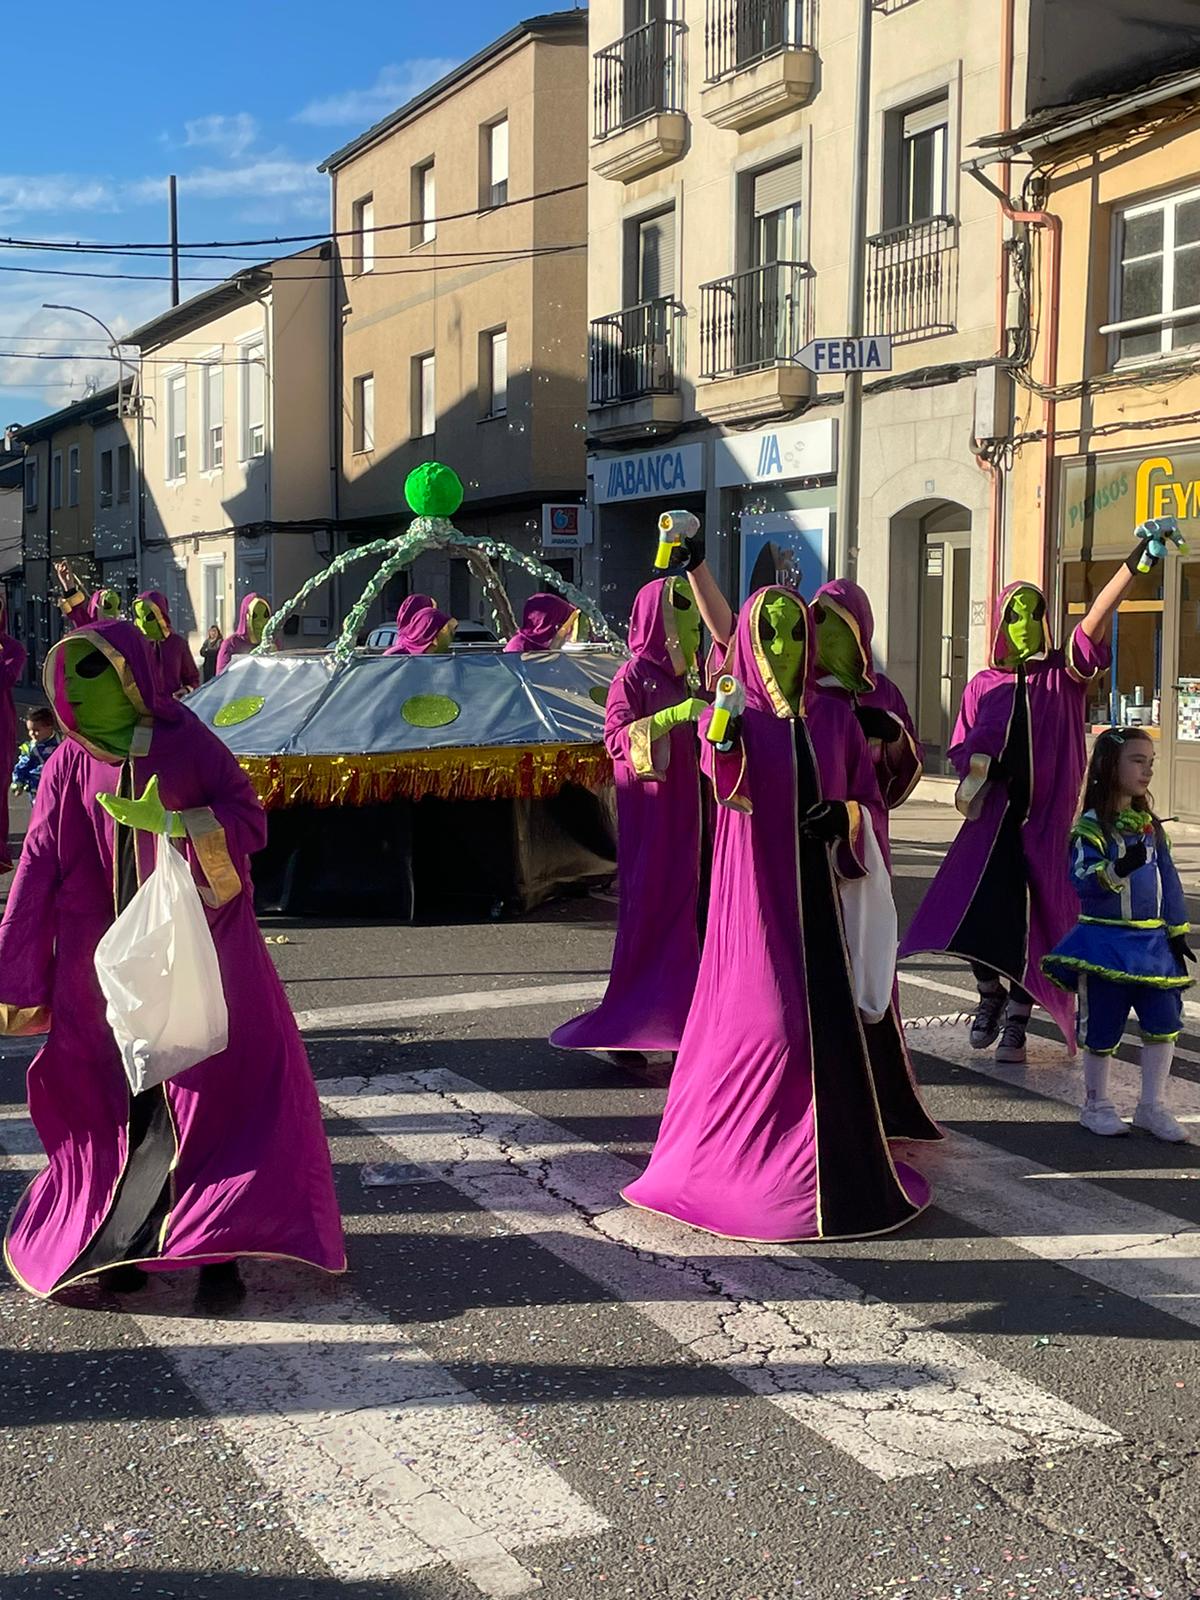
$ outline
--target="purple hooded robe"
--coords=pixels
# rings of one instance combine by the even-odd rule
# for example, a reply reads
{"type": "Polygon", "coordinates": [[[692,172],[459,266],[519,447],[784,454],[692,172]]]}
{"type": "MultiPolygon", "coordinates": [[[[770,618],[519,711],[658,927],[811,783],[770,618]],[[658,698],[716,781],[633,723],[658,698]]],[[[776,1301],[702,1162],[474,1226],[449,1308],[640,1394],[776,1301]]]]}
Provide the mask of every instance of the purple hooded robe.
{"type": "Polygon", "coordinates": [[[410,653],[398,646],[411,620],[422,610],[434,607],[434,601],[429,595],[414,593],[406,597],[401,603],[396,614],[395,622],[397,631],[396,640],[384,651],[384,655],[393,655],[410,653]]]}
{"type": "Polygon", "coordinates": [[[524,605],[521,629],[504,645],[505,652],[550,651],[558,647],[569,634],[579,609],[562,596],[552,593],[540,593],[532,596],[524,605]]]}
{"type": "Polygon", "coordinates": [[[798,595],[808,629],[808,678],[798,716],[779,689],[758,637],[761,608],[773,588],[760,591],[742,608],[727,665],[747,694],[739,735],[729,753],[718,752],[702,735],[702,761],[719,801],[710,910],[700,971],[659,1134],[646,1171],[623,1192],[627,1201],[727,1237],[767,1242],[872,1236],[903,1226],[929,1202],[928,1186],[919,1174],[891,1157],[845,941],[837,879],[865,876],[860,850],[864,813],[878,809],[877,787],[864,736],[846,703],[814,691],[811,623],[798,595]],[[799,823],[813,804],[843,800],[850,816],[851,838],[831,846],[800,832],[799,823]]]}
{"type": "Polygon", "coordinates": [[[139,718],[128,761],[104,755],[78,732],[65,692],[65,639],[51,650],[44,670],[47,693],[68,736],[45,765],[30,828],[0,930],[0,1030],[32,1032],[50,1030],[27,1075],[29,1110],[50,1161],[18,1201],[5,1241],[5,1261],[20,1284],[41,1297],[123,1261],[160,1271],[248,1255],[296,1259],[336,1273],[344,1269],[344,1249],[327,1145],[309,1064],[284,992],[255,922],[249,858],[267,838],[264,812],[250,784],[222,742],[157,685],[147,640],[128,622],[83,629],[114,665],[139,718]],[[129,1092],[93,966],[94,949],[132,887],[120,870],[123,863],[141,880],[153,869],[157,837],[118,828],[96,799],[118,791],[138,795],[156,774],[165,807],[184,811],[189,835],[184,851],[207,907],[229,1011],[229,1047],[136,1099],[129,1092]]]}
{"type": "Polygon", "coordinates": [[[158,591],[148,590],[141,593],[137,598],[151,607],[157,615],[165,636],[160,640],[148,640],[158,682],[166,695],[175,696],[183,689],[192,690],[199,687],[200,679],[198,667],[188,648],[186,639],[173,631],[166,596],[158,591]]]}
{"type": "Polygon", "coordinates": [[[550,1042],[560,1048],[641,1051],[675,1051],[682,1037],[699,965],[698,901],[701,881],[702,803],[695,724],[686,723],[651,741],[649,717],[684,700],[691,694],[671,603],[671,581],[659,579],[644,586],[634,600],[628,637],[631,656],[616,672],[606,702],[605,744],[613,761],[618,813],[618,863],[620,898],[616,938],[608,989],[598,1008],[556,1029],[550,1042]]]}
{"type": "MultiPolygon", "coordinates": [[[[65,618],[75,629],[95,623],[101,623],[105,620],[101,608],[102,598],[107,591],[107,587],[94,590],[90,596],[85,598],[81,591],[77,590],[63,598],[59,603],[65,618]]],[[[152,594],[161,599],[156,592],[149,591],[140,598],[149,599],[152,594]]]]}
{"type": "MultiPolygon", "coordinates": [[[[234,656],[251,651],[256,648],[250,637],[249,615],[251,607],[262,598],[254,592],[249,592],[243,597],[239,610],[238,629],[223,639],[217,657],[216,672],[217,676],[224,671],[234,656]]],[[[274,648],[278,650],[278,640],[274,639],[274,648]]]]}
{"type": "MultiPolygon", "coordinates": [[[[848,624],[860,645],[862,678],[872,686],[864,692],[851,694],[833,677],[822,677],[817,684],[820,691],[845,699],[851,706],[880,709],[894,717],[904,731],[901,738],[889,744],[868,739],[885,810],[884,821],[886,829],[887,813],[901,805],[910,796],[922,774],[923,752],[907,703],[898,687],[875,666],[872,651],[874,620],[869,598],[861,587],[848,580],[838,579],[821,586],[813,597],[813,605],[822,604],[835,612],[848,624]]],[[[880,842],[886,858],[889,853],[886,832],[880,842]]]]}
{"type": "Polygon", "coordinates": [[[12,861],[8,840],[9,808],[9,776],[12,772],[18,746],[16,710],[12,690],[22,673],[27,657],[26,648],[6,631],[6,601],[0,593],[0,875],[11,869],[12,861]]]}
{"type": "Polygon", "coordinates": [[[1001,665],[1008,650],[1003,620],[1010,598],[1020,588],[1038,590],[1036,584],[1011,583],[998,598],[989,666],[968,682],[948,755],[960,777],[967,776],[972,756],[980,753],[1013,766],[1013,780],[988,784],[978,818],[963,823],[901,944],[900,956],[943,951],[980,964],[1026,989],[1054,1020],[1074,1053],[1073,999],[1042,974],[1041,961],[1071,929],[1078,917],[1078,900],[1063,865],[1086,764],[1085,719],[1088,684],[1111,663],[1111,648],[1075,627],[1066,652],[1054,648],[1048,616],[1043,617],[1044,651],[1014,671],[1001,665]]]}
{"type": "Polygon", "coordinates": [[[388,656],[422,655],[430,652],[443,629],[452,623],[453,619],[437,607],[429,597],[414,595],[402,604],[397,614],[397,635],[392,645],[383,653],[388,656]]]}

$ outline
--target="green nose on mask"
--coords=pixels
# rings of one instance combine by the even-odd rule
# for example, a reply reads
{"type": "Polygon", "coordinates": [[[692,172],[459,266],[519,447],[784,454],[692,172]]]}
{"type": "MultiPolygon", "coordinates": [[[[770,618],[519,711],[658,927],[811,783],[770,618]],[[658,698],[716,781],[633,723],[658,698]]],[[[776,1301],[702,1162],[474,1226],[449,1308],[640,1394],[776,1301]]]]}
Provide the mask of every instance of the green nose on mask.
{"type": "Polygon", "coordinates": [[[256,645],[261,642],[263,631],[270,616],[270,608],[266,602],[260,599],[255,601],[249,611],[247,622],[251,642],[256,645]]]}
{"type": "Polygon", "coordinates": [[[156,608],[149,602],[140,599],[134,602],[134,621],[145,637],[153,641],[161,641],[166,635],[156,608]]]}
{"type": "Polygon", "coordinates": [[[1004,625],[1009,651],[1006,665],[1019,665],[1040,654],[1045,646],[1044,612],[1045,604],[1041,595],[1033,588],[1020,588],[1012,595],[1006,608],[1004,625]]]}
{"type": "Polygon", "coordinates": [[[829,606],[817,601],[813,611],[816,624],[816,644],[818,664],[823,671],[834,676],[842,687],[853,693],[865,692],[869,686],[863,671],[862,651],[855,633],[843,616],[829,606]]]}
{"type": "Polygon", "coordinates": [[[123,756],[128,754],[138,715],[127,697],[114,666],[88,638],[68,639],[65,645],[66,694],[78,732],[91,743],[110,753],[123,756]]]}
{"type": "Polygon", "coordinates": [[[688,583],[681,579],[672,579],[670,589],[670,602],[680,648],[684,658],[686,671],[690,672],[695,669],[701,642],[701,621],[698,609],[688,583]]]}
{"type": "Polygon", "coordinates": [[[759,615],[759,636],[768,666],[780,690],[794,711],[798,711],[802,694],[805,666],[805,623],[800,604],[790,596],[777,591],[769,595],[762,605],[759,615]]]}

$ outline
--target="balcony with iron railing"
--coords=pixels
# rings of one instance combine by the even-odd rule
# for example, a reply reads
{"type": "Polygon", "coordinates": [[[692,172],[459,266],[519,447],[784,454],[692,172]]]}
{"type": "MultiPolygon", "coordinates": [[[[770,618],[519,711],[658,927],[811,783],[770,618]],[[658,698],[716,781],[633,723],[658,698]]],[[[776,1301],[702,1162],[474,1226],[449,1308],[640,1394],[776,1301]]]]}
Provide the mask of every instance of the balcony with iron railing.
{"type": "Polygon", "coordinates": [[[680,423],[682,416],[679,364],[682,352],[684,307],[670,296],[653,299],[592,320],[589,329],[589,409],[595,414],[589,428],[594,437],[612,441],[680,423]]]}
{"type": "Polygon", "coordinates": [[[593,60],[593,164],[599,175],[627,182],[676,159],[683,152],[687,128],[685,105],[685,29],[682,23],[659,18],[643,25],[596,53],[593,60]]]}
{"type": "Polygon", "coordinates": [[[810,335],[813,270],[808,263],[779,261],[737,273],[700,286],[700,372],[712,386],[702,406],[708,416],[766,415],[794,409],[811,393],[811,376],[796,360],[810,335]]]}
{"type": "Polygon", "coordinates": [[[956,220],[949,216],[939,216],[887,230],[867,240],[866,327],[870,334],[889,335],[897,345],[956,332],[958,281],[958,241],[956,220]]]}
{"type": "Polygon", "coordinates": [[[705,27],[705,85],[700,96],[705,117],[720,127],[738,130],[749,128],[809,102],[816,86],[815,40],[817,0],[706,0],[705,27]]]}

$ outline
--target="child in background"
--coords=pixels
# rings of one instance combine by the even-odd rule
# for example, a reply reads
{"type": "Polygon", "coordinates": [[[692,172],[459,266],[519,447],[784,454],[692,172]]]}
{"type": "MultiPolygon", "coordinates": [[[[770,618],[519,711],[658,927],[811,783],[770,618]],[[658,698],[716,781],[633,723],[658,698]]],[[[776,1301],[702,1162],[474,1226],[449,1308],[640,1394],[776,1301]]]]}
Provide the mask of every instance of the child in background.
{"type": "Polygon", "coordinates": [[[1089,764],[1082,815],[1070,835],[1070,876],[1083,910],[1077,925],[1042,962],[1043,971],[1056,983],[1078,993],[1078,1038],[1082,1047],[1086,1097],[1080,1116],[1081,1125],[1100,1136],[1117,1136],[1129,1131],[1109,1097],[1110,1064],[1132,1009],[1141,1027],[1141,1091],[1132,1124],[1167,1142],[1184,1142],[1189,1137],[1162,1099],[1182,1021],[1182,990],[1193,984],[1185,963],[1196,961],[1186,938],[1190,930],[1185,899],[1163,826],[1154,814],[1149,792],[1155,757],[1154,744],[1142,728],[1108,728],[1096,741],[1089,764]]]}
{"type": "Polygon", "coordinates": [[[26,714],[27,741],[21,745],[13,771],[11,782],[14,793],[27,792],[31,798],[36,796],[38,784],[45,763],[60,741],[57,723],[47,707],[38,707],[26,714]]]}

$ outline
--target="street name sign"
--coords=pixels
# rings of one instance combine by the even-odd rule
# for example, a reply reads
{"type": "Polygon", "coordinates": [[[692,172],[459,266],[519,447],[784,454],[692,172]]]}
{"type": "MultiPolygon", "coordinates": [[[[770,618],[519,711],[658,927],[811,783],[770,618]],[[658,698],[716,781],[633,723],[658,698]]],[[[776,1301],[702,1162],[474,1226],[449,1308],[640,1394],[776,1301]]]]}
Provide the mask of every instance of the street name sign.
{"type": "Polygon", "coordinates": [[[889,335],[853,338],[817,338],[810,341],[797,354],[796,359],[803,366],[816,374],[888,372],[892,370],[892,342],[889,335]]]}

